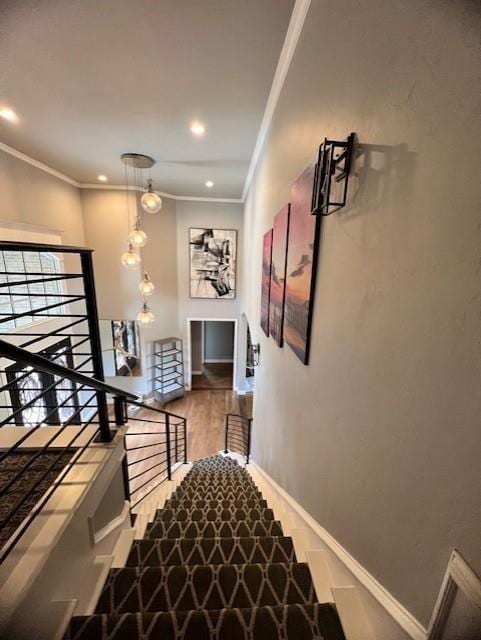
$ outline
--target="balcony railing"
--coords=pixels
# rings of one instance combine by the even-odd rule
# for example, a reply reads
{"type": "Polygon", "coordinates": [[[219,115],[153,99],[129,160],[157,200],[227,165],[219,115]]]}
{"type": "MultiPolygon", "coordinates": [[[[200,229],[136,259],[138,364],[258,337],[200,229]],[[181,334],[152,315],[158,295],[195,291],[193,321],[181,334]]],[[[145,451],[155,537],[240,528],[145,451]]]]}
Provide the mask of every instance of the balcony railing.
{"type": "Polygon", "coordinates": [[[246,464],[250,461],[251,440],[252,418],[237,414],[230,413],[225,415],[225,445],[224,449],[225,453],[231,452],[238,453],[246,457],[246,464]]]}
{"type": "Polygon", "coordinates": [[[104,383],[91,250],[53,245],[0,242],[0,563],[5,560],[87,448],[109,442],[113,436],[113,428],[129,424],[125,437],[126,453],[123,461],[126,495],[134,508],[165,480],[170,479],[174,465],[187,461],[187,423],[184,418],[139,402],[136,395],[104,383]],[[109,417],[107,398],[114,398],[114,415],[109,417]],[[134,415],[129,409],[130,405],[138,410],[134,415]]]}

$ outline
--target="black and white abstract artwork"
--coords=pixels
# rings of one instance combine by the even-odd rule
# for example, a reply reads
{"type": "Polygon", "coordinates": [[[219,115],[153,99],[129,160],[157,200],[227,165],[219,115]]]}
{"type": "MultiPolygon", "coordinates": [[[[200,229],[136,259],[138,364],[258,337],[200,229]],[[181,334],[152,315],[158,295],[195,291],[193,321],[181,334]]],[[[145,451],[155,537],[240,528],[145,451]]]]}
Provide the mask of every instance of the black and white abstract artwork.
{"type": "Polygon", "coordinates": [[[137,323],[135,321],[123,320],[112,320],[111,325],[113,349],[114,353],[115,371],[115,376],[137,376],[141,375],[140,357],[140,343],[137,323]]]}
{"type": "Polygon", "coordinates": [[[190,255],[190,297],[206,299],[234,299],[236,294],[236,249],[237,239],[235,230],[204,228],[190,228],[189,233],[190,255]]]}

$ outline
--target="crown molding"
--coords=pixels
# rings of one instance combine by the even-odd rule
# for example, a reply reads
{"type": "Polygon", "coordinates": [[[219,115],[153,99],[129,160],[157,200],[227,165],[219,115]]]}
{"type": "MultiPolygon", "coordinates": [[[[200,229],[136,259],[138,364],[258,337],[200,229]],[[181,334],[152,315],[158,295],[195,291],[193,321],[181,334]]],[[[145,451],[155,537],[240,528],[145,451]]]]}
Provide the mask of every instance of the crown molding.
{"type": "MultiPolygon", "coordinates": [[[[106,184],[98,184],[80,183],[60,172],[4,143],[0,142],[0,150],[65,182],[77,188],[82,189],[126,190],[126,185],[106,184]]],[[[182,201],[193,201],[225,203],[243,203],[243,199],[239,198],[222,198],[195,196],[183,196],[155,190],[162,197],[182,201]]],[[[142,191],[137,187],[133,186],[129,186],[128,191],[142,191]]]]}
{"type": "Polygon", "coordinates": [[[0,150],[24,162],[44,171],[49,174],[78,188],[79,188],[81,184],[66,175],[31,157],[4,143],[0,142],[0,150]]]}
{"type": "MultiPolygon", "coordinates": [[[[243,203],[243,200],[239,198],[220,198],[196,196],[182,196],[161,191],[155,189],[155,193],[162,197],[163,197],[178,201],[193,201],[225,203],[243,203]]],[[[127,187],[124,185],[109,184],[81,183],[78,187],[82,189],[103,190],[123,190],[143,192],[143,189],[136,186],[131,185],[127,187]]]]}
{"type": "MultiPolygon", "coordinates": [[[[221,203],[244,203],[272,120],[298,41],[312,0],[296,0],[276,69],[261,123],[245,181],[241,198],[222,198],[183,196],[156,191],[161,196],[175,200],[184,201],[216,202],[221,203]]],[[[125,190],[125,185],[113,185],[80,183],[43,163],[5,144],[0,142],[0,150],[1,150],[74,186],[81,189],[100,189],[125,190]]]]}
{"type": "Polygon", "coordinates": [[[266,136],[268,131],[294,54],[312,0],[296,0],[291,17],[284,42],[281,52],[264,113],[259,130],[244,186],[242,198],[244,202],[253,178],[258,161],[263,148],[266,136]]]}

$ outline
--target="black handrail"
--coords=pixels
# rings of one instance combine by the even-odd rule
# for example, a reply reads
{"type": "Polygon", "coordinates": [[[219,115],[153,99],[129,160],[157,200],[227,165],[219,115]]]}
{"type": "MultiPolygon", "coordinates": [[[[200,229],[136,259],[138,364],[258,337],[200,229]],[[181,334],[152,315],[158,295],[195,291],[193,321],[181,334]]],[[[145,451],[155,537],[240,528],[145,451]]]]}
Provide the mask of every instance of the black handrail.
{"type": "Polygon", "coordinates": [[[115,397],[123,398],[134,401],[138,400],[138,396],[132,393],[106,383],[54,362],[45,357],[22,348],[0,339],[0,356],[5,357],[24,366],[30,366],[35,369],[90,387],[97,391],[107,393],[115,397]]]}
{"type": "Polygon", "coordinates": [[[246,459],[246,464],[248,464],[250,459],[251,445],[252,418],[238,414],[229,413],[225,415],[225,444],[224,451],[226,454],[230,451],[244,455],[246,459]]]}
{"type": "MultiPolygon", "coordinates": [[[[13,534],[0,551],[0,564],[4,561],[57,489],[72,466],[89,447],[113,439],[112,422],[119,426],[139,418],[126,414],[131,404],[154,412],[155,420],[145,420],[157,423],[155,442],[148,438],[148,444],[133,446],[131,455],[126,451],[122,461],[125,493],[133,508],[162,482],[171,477],[173,464],[187,462],[187,422],[185,418],[141,403],[137,395],[104,382],[97,307],[91,249],[58,245],[0,241],[0,252],[5,252],[1,268],[0,298],[7,303],[0,314],[0,371],[6,378],[0,382],[0,429],[8,425],[29,427],[15,434],[14,443],[0,451],[0,464],[10,456],[24,452],[29,452],[21,464],[0,478],[0,499],[15,490],[6,513],[1,512],[0,525],[4,534],[13,534]],[[44,253],[70,256],[66,263],[52,266],[52,261],[43,262],[44,253]],[[45,425],[56,427],[39,446],[35,439],[45,425]],[[114,417],[108,416],[107,395],[114,398],[114,417]],[[48,454],[38,473],[29,474],[44,454],[48,454]],[[15,303],[26,297],[26,307],[15,303]],[[46,318],[56,321],[52,323],[37,322],[46,318]],[[139,458],[133,449],[142,449],[139,458]],[[21,486],[18,481],[24,478],[28,481],[21,486]],[[167,444],[169,457],[162,445],[167,444]],[[59,465],[63,470],[57,476],[59,465]],[[128,455],[133,456],[129,465],[128,455]]],[[[143,435],[127,429],[129,443],[135,445],[135,435],[143,435]]]]}

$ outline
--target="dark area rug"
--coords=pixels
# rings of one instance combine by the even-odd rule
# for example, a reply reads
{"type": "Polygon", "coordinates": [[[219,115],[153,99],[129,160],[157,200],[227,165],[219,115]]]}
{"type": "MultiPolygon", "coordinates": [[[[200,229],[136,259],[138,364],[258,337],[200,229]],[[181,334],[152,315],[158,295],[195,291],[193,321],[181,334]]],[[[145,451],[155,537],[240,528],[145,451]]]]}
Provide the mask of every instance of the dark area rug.
{"type": "Polygon", "coordinates": [[[62,454],[52,449],[39,454],[38,450],[31,450],[19,452],[11,452],[0,464],[0,526],[0,547],[4,545],[23,520],[46,492],[71,459],[75,450],[70,450],[62,454]],[[22,473],[4,493],[3,492],[6,486],[18,473],[22,473]],[[12,511],[16,512],[11,516],[12,511]]]}

